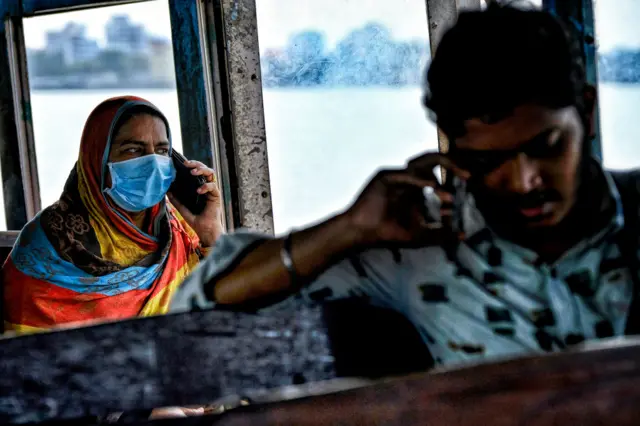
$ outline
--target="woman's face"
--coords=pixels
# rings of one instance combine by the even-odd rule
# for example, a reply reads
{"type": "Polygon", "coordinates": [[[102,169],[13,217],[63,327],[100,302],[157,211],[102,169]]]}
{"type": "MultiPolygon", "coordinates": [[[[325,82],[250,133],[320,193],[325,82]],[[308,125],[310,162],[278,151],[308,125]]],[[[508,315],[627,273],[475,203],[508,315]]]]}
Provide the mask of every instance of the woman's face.
{"type": "Polygon", "coordinates": [[[162,119],[149,114],[136,114],[123,125],[122,125],[112,141],[108,162],[119,162],[136,158],[151,154],[155,154],[169,156],[170,152],[170,145],[166,127],[162,119]]]}

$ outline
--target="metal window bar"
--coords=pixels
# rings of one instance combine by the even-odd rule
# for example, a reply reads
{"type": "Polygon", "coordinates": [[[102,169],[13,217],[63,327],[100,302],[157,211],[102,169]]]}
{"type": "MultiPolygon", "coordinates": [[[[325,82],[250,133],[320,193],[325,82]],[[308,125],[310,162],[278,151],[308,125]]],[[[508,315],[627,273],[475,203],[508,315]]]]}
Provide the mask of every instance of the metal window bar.
{"type": "Polygon", "coordinates": [[[273,218],[263,103],[259,47],[257,29],[256,4],[255,0],[219,0],[223,19],[226,62],[228,64],[229,98],[232,119],[231,123],[233,138],[233,159],[238,182],[238,210],[241,226],[266,233],[274,233],[273,218]]]}
{"type": "MultiPolygon", "coordinates": [[[[11,36],[7,34],[7,26],[3,24],[0,28],[0,105],[3,105],[0,109],[0,160],[2,164],[2,173],[4,205],[7,229],[12,230],[21,229],[26,223],[28,218],[23,179],[23,173],[20,162],[20,150],[15,122],[13,82],[11,76],[12,71],[10,65],[9,46],[13,43],[11,36]]],[[[18,2],[0,2],[0,13],[5,21],[20,13],[20,8],[18,2]]]]}
{"type": "MultiPolygon", "coordinates": [[[[215,105],[208,101],[206,76],[204,63],[205,51],[201,38],[200,24],[202,20],[199,0],[168,0],[172,25],[175,70],[184,150],[187,157],[201,161],[210,166],[216,164],[217,160],[216,150],[217,142],[215,130],[211,124],[211,117],[215,116],[215,105]]],[[[134,1],[50,0],[14,0],[10,2],[13,18],[4,30],[7,34],[7,51],[10,56],[5,64],[10,66],[12,72],[4,74],[12,76],[12,99],[16,107],[16,117],[22,117],[16,122],[18,139],[21,143],[20,153],[21,169],[24,183],[26,219],[14,220],[10,229],[20,229],[40,208],[39,190],[37,179],[37,169],[29,101],[29,89],[21,18],[28,16],[57,13],[100,7],[134,3],[134,1]]],[[[13,209],[13,197],[5,191],[7,216],[14,215],[22,209],[13,209]]],[[[225,176],[220,174],[220,167],[214,167],[218,175],[218,181],[223,182],[225,176]]],[[[12,172],[11,164],[3,165],[8,171],[2,174],[6,177],[12,172]]],[[[228,210],[223,213],[225,217],[230,215],[228,210]]],[[[5,185],[11,179],[4,178],[5,185]]],[[[227,194],[223,193],[223,203],[227,194]]],[[[11,140],[9,135],[4,139],[11,140]]]]}
{"type": "Polygon", "coordinates": [[[206,76],[208,101],[214,106],[210,109],[214,112],[209,115],[211,128],[215,133],[217,142],[214,146],[216,162],[215,166],[220,178],[220,188],[223,194],[224,206],[226,215],[227,229],[232,230],[242,226],[239,211],[239,205],[238,188],[235,163],[235,154],[231,107],[229,99],[229,82],[228,67],[221,5],[219,0],[204,0],[200,25],[206,36],[203,46],[204,61],[206,65],[204,69],[206,76]]]}
{"type": "MultiPolygon", "coordinates": [[[[198,0],[169,0],[174,58],[181,126],[185,157],[201,161],[216,171],[217,180],[222,188],[226,183],[226,177],[221,171],[219,153],[219,138],[213,119],[216,115],[215,104],[211,97],[211,83],[210,78],[212,69],[205,60],[208,56],[209,49],[206,43],[206,33],[201,24],[205,21],[205,12],[202,2],[198,0]]],[[[225,208],[223,212],[225,226],[233,229],[232,212],[225,208]]],[[[228,206],[228,193],[222,190],[223,205],[228,206]]]]}
{"type": "Polygon", "coordinates": [[[8,42],[7,48],[12,87],[16,129],[18,141],[20,164],[22,174],[27,220],[31,220],[41,209],[40,190],[31,109],[29,81],[27,67],[26,51],[22,19],[13,17],[5,20],[5,31],[8,42]]]}
{"type": "Polygon", "coordinates": [[[598,80],[596,42],[595,41],[596,32],[594,14],[594,0],[588,0],[561,1],[555,0],[543,0],[543,8],[553,13],[574,27],[580,39],[585,66],[587,83],[595,89],[595,99],[596,103],[594,107],[592,120],[593,124],[592,154],[602,161],[601,132],[599,106],[598,102],[599,98],[598,94],[599,88],[598,80]]]}
{"type": "MultiPolygon", "coordinates": [[[[454,25],[458,14],[462,10],[481,10],[481,0],[426,0],[427,10],[427,16],[429,32],[431,56],[435,55],[439,42],[446,31],[454,25]]],[[[449,146],[449,140],[438,126],[438,131],[439,151],[443,153],[448,152],[449,146]]],[[[446,170],[442,167],[441,172],[443,183],[446,177],[446,170]]]]}
{"type": "Polygon", "coordinates": [[[21,0],[16,0],[21,3],[23,17],[36,15],[57,13],[74,11],[93,8],[134,3],[149,0],[21,0]]]}

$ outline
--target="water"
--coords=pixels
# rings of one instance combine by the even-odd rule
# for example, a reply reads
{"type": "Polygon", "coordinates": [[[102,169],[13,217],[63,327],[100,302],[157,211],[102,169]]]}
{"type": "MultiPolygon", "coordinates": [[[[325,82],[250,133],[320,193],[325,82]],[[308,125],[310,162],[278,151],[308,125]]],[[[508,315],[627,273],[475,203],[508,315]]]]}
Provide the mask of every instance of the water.
{"type": "Polygon", "coordinates": [[[411,157],[423,151],[437,149],[438,144],[435,126],[428,121],[420,104],[421,91],[417,88],[399,89],[362,88],[333,90],[269,90],[264,93],[265,114],[275,228],[279,232],[306,224],[346,207],[369,177],[381,166],[402,166],[411,157]]]}
{"type": "MultiPolygon", "coordinates": [[[[437,149],[436,129],[429,121],[420,105],[420,90],[416,88],[397,89],[379,88],[348,89],[269,89],[264,92],[265,111],[275,227],[278,233],[310,223],[347,207],[367,179],[381,166],[401,166],[409,158],[423,151],[437,149]]],[[[33,120],[43,206],[49,205],[59,197],[66,179],[77,158],[80,140],[85,120],[93,108],[103,100],[116,94],[104,91],[48,91],[32,93],[33,120]]],[[[640,166],[640,149],[636,140],[640,137],[640,120],[636,112],[640,109],[640,86],[604,84],[600,90],[604,159],[607,167],[626,168],[640,166]]],[[[154,102],[166,115],[170,123],[175,145],[181,149],[179,121],[176,92],[169,90],[145,90],[132,93],[154,102]]],[[[0,210],[0,223],[4,226],[4,211],[0,210]]]]}
{"type": "Polygon", "coordinates": [[[604,163],[607,167],[617,169],[635,168],[640,166],[640,85],[622,84],[602,84],[599,92],[600,100],[601,128],[604,163]]]}

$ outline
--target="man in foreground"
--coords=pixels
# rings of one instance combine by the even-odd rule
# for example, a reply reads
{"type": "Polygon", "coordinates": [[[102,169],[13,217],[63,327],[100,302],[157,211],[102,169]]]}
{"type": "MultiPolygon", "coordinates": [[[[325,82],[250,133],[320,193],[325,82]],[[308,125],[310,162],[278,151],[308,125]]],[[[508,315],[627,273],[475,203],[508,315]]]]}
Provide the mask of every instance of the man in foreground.
{"type": "Polygon", "coordinates": [[[428,89],[423,101],[452,145],[449,155],[429,153],[411,161],[405,169],[379,171],[346,212],[279,240],[243,232],[225,236],[218,242],[212,255],[187,279],[173,303],[174,311],[209,304],[238,304],[298,292],[316,301],[357,296],[402,313],[415,325],[438,364],[541,351],[553,351],[584,340],[624,334],[634,285],[627,263],[622,260],[621,234],[625,223],[620,194],[611,175],[590,157],[590,108],[579,46],[559,21],[548,13],[493,6],[482,12],[466,12],[443,38],[427,75],[428,89]],[[459,203],[439,185],[432,169],[440,165],[465,182],[468,193],[459,203]],[[440,200],[441,223],[430,221],[426,215],[424,189],[430,187],[440,200]],[[461,232],[452,232],[453,205],[461,217],[461,232]]]}

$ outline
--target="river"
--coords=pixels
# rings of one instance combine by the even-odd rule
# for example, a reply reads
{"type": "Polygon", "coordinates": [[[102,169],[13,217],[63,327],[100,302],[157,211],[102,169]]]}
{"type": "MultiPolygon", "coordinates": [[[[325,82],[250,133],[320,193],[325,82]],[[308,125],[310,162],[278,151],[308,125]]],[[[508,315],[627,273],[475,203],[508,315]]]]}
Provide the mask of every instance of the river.
{"type": "MultiPolygon", "coordinates": [[[[366,180],[379,166],[400,166],[411,156],[437,147],[436,129],[420,107],[420,88],[359,88],[355,89],[267,89],[264,93],[266,125],[275,226],[277,232],[304,225],[344,208],[366,180]]],[[[43,205],[51,204],[58,198],[68,175],[76,160],[84,122],[91,111],[102,100],[121,93],[110,91],[44,91],[32,93],[32,107],[38,166],[43,205]]],[[[640,146],[636,141],[640,135],[640,85],[603,84],[600,89],[604,159],[606,166],[614,168],[634,167],[640,165],[640,146]]],[[[127,92],[147,99],[156,104],[168,117],[176,146],[181,148],[178,107],[175,90],[143,90],[127,92]]],[[[0,224],[4,225],[4,210],[0,214],[0,224]]]]}

